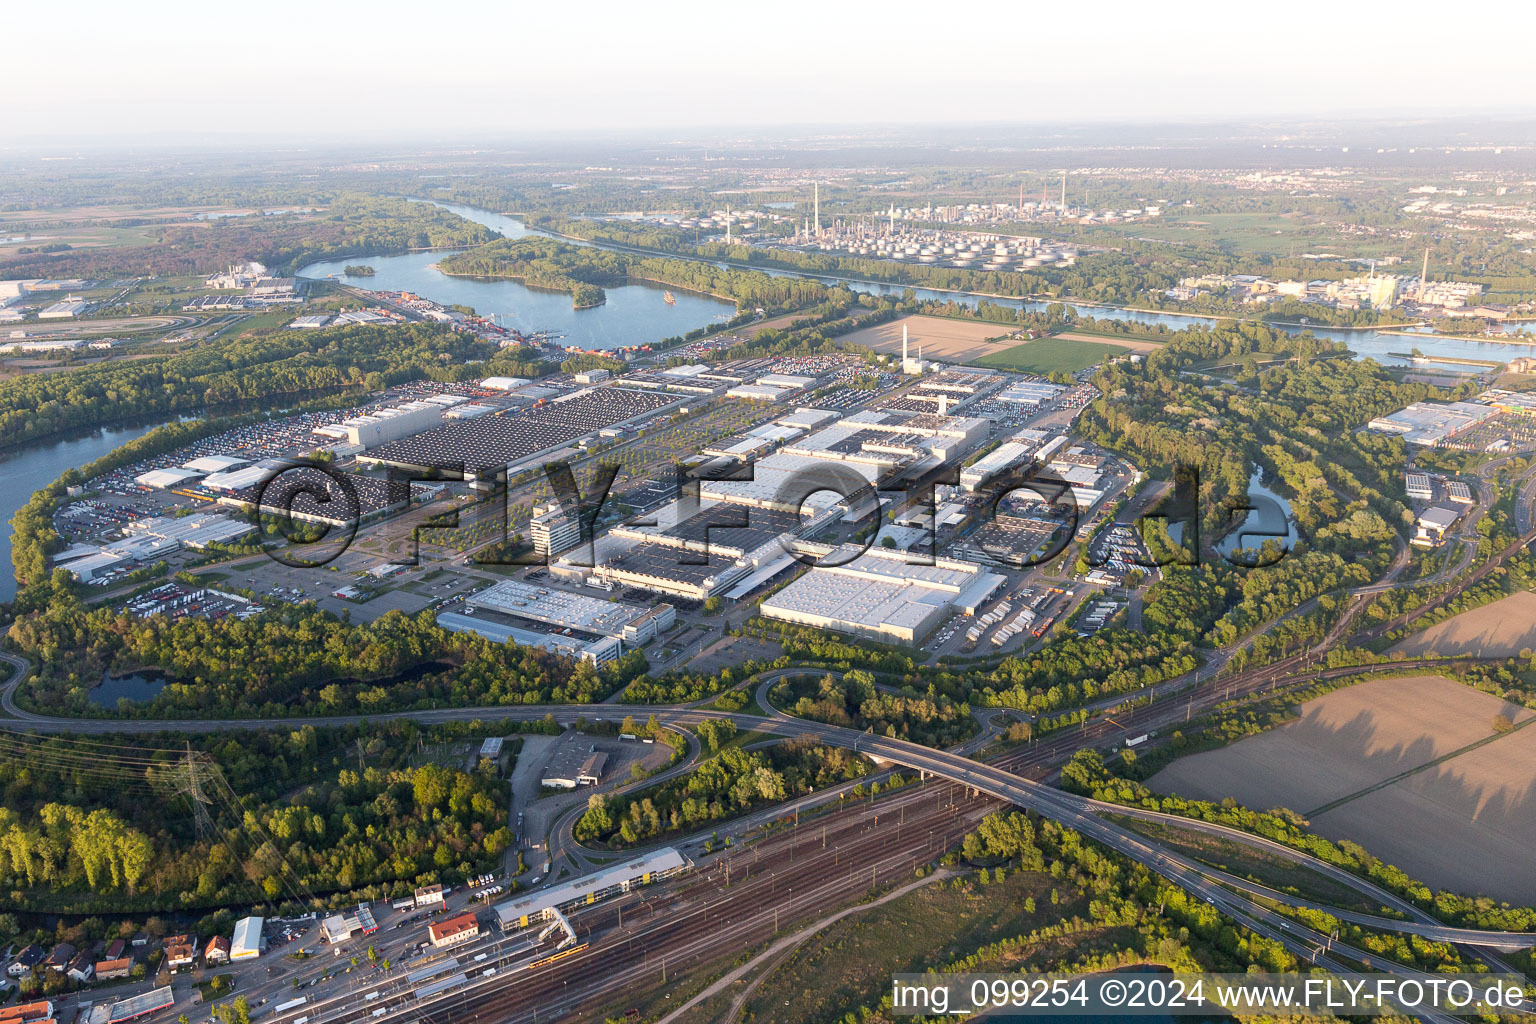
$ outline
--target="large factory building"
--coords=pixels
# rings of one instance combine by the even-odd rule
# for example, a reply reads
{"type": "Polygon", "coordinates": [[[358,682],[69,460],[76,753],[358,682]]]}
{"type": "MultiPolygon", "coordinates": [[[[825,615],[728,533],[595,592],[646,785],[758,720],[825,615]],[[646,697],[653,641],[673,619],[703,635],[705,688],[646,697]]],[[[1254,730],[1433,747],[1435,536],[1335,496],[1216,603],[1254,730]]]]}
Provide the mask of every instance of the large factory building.
{"type": "Polygon", "coordinates": [[[801,577],[762,603],[762,614],[772,618],[862,636],[885,643],[915,646],[954,611],[972,615],[1006,580],[975,563],[943,558],[934,559],[932,564],[909,564],[912,553],[873,549],[850,558],[855,549],[845,547],[831,551],[822,560],[830,564],[809,568],[801,577]]]}

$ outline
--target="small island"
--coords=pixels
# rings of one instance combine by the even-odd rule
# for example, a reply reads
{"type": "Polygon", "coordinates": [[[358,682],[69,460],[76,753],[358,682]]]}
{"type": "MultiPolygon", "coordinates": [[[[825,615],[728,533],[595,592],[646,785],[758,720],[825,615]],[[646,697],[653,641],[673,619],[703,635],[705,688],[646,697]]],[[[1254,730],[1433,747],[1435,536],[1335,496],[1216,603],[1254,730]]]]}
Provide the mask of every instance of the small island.
{"type": "Polygon", "coordinates": [[[441,260],[438,266],[445,274],[518,280],[529,287],[569,292],[574,309],[584,309],[599,306],[607,302],[603,284],[622,284],[626,281],[625,265],[616,255],[577,247],[557,240],[531,237],[514,240],[500,240],[467,252],[456,253],[441,260]]]}
{"type": "Polygon", "coordinates": [[[369,265],[346,265],[344,268],[344,275],[351,277],[370,277],[375,275],[375,269],[369,265]]]}

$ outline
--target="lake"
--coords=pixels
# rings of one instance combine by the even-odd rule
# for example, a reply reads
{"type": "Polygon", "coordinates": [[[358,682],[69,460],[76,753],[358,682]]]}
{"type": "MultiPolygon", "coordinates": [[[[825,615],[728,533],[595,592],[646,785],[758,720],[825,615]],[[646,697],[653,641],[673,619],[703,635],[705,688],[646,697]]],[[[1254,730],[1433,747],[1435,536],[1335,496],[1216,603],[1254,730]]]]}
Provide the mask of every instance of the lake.
{"type": "Polygon", "coordinates": [[[16,588],[11,568],[11,517],[30,500],[33,493],[56,480],[67,468],[83,466],[154,429],[158,424],[131,427],[103,429],[64,440],[32,443],[0,454],[0,472],[7,485],[0,490],[0,553],[4,564],[0,571],[0,601],[9,601],[15,596],[16,588]]]}
{"type": "MultiPolygon", "coordinates": [[[[352,285],[373,290],[408,291],[443,304],[468,306],[506,326],[527,333],[546,331],[560,336],[561,345],[609,351],[625,347],[650,344],[685,333],[735,315],[734,303],[673,288],[675,304],[665,302],[666,287],[640,283],[605,288],[607,303],[587,309],[573,309],[570,293],[533,288],[512,280],[450,276],[434,267],[451,252],[437,251],[387,256],[355,257],[307,265],[297,272],[301,278],[335,277],[352,285]],[[373,277],[344,277],[344,266],[362,262],[375,269],[373,277]]],[[[516,218],[452,204],[436,204],[512,238],[548,234],[530,229],[516,218]]]]}
{"type": "Polygon", "coordinates": [[[166,679],[158,673],[148,672],[119,676],[103,675],[102,682],[88,692],[92,703],[115,711],[119,700],[124,698],[136,702],[148,702],[160,693],[166,685],[166,679]]]}
{"type": "Polygon", "coordinates": [[[1217,545],[1217,551],[1231,558],[1239,549],[1245,553],[1234,557],[1253,565],[1259,556],[1259,548],[1267,541],[1272,539],[1289,551],[1298,538],[1288,501],[1265,485],[1260,468],[1254,467],[1248,485],[1248,504],[1253,507],[1246,515],[1241,525],[1229,532],[1217,545]]]}
{"type": "MultiPolygon", "coordinates": [[[[661,298],[662,290],[645,284],[608,289],[608,305],[581,311],[571,310],[569,296],[524,287],[514,282],[453,278],[427,268],[447,253],[367,258],[379,273],[376,277],[352,279],[350,283],[389,290],[410,290],[438,302],[471,305],[481,313],[498,313],[506,324],[525,332],[544,329],[566,334],[565,344],[588,348],[614,349],[632,344],[644,344],[679,335],[734,312],[730,304],[677,291],[677,306],[667,308],[661,298]],[[385,264],[399,277],[385,278],[385,264]]],[[[1430,336],[1406,337],[1373,329],[1350,330],[1321,326],[1276,324],[1287,333],[1312,332],[1315,336],[1342,342],[1359,358],[1371,358],[1384,365],[1412,365],[1410,360],[1391,354],[1419,350],[1424,356],[1503,361],[1522,356],[1536,356],[1536,344],[1467,340],[1430,336]]],[[[909,291],[921,299],[962,302],[973,306],[984,300],[997,305],[1036,311],[1046,309],[1047,302],[1002,298],[768,268],[754,268],[773,276],[804,277],[840,284],[860,293],[897,296],[909,291]]],[[[1065,302],[1077,315],[1178,329],[1214,321],[1218,318],[1188,314],[1156,312],[1065,302]]],[[[529,227],[518,219],[469,206],[432,201],[436,205],[512,238],[528,236],[559,237],[529,227]]],[[[302,268],[300,276],[340,274],[348,259],[302,268]]],[[[1467,373],[1471,368],[1460,364],[1417,364],[1420,369],[1467,373]]],[[[574,244],[613,248],[602,244],[563,239],[574,244]]],[[[1506,325],[1506,331],[1518,330],[1522,325],[1506,325]]]]}

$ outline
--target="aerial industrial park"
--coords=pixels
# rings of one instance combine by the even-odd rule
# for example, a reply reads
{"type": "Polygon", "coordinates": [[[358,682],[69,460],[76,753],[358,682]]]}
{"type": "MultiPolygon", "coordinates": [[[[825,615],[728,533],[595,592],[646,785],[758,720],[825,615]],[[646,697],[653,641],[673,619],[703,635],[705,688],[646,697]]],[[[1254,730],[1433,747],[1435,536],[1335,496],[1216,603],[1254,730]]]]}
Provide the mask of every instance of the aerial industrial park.
{"type": "MultiPolygon", "coordinates": [[[[709,631],[716,601],[730,609],[772,590],[761,615],[906,646],[922,646],[951,616],[981,617],[1005,589],[1030,580],[1032,560],[1075,529],[1060,513],[1085,520],[1140,481],[1137,469],[1071,439],[1070,418],[1055,415],[1068,388],[1024,373],[948,369],[912,356],[923,340],[906,337],[902,386],[854,406],[820,407],[815,398],[844,360],[739,360],[631,373],[558,375],[535,381],[496,378],[424,390],[414,384],[362,407],[263,422],[119,467],[92,485],[93,498],[61,512],[59,526],[67,544],[50,562],[85,584],[109,589],[162,562],[169,574],[197,568],[214,553],[257,550],[270,519],[360,531],[333,568],[345,580],[320,602],[359,619],[435,607],[440,625],[500,642],[546,647],[603,666],[659,637],[709,631]],[[579,468],[601,463],[616,446],[642,443],[663,425],[722,403],[742,407],[746,429],[673,454],[683,472],[674,480],[632,492],[611,491],[597,510],[569,498],[529,504],[522,497],[547,486],[544,465],[562,459],[579,468]],[[423,524],[448,511],[494,507],[509,508],[507,534],[526,533],[534,551],[523,569],[457,557],[439,541],[398,562],[401,518],[423,524]],[[1007,487],[1009,533],[993,530],[994,491],[1034,464],[1049,480],[1007,487]],[[981,533],[991,566],[936,554],[981,533]],[[439,582],[426,593],[416,583],[427,574],[439,582]]],[[[221,581],[232,599],[251,590],[259,602],[284,592],[261,559],[250,573],[221,581]]]]}
{"type": "Polygon", "coordinates": [[[1066,8],[877,27],[856,10],[724,12],[443,9],[384,19],[323,7],[294,18],[210,8],[187,24],[88,4],[58,74],[56,11],[18,10],[6,56],[21,87],[0,156],[0,547],[0,1024],[877,1024],[1025,1018],[1524,1020],[1536,995],[1536,115],[1520,107],[1518,65],[1451,47],[1426,65],[1418,22],[1352,11],[1194,12],[1134,24],[1066,8]]]}

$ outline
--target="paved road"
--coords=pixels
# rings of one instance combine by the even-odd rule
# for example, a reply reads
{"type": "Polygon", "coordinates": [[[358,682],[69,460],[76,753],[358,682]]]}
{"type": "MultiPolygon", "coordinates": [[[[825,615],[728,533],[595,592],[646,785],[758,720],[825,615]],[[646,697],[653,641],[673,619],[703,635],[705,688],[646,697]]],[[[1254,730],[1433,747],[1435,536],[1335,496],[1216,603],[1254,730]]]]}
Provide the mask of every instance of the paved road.
{"type": "MultiPolygon", "coordinates": [[[[792,737],[808,736],[966,785],[977,791],[1031,810],[1066,825],[1117,850],[1211,902],[1231,901],[1235,895],[1207,875],[1214,870],[1159,846],[1129,830],[1104,821],[1100,813],[1124,813],[1117,805],[1101,805],[970,759],[963,751],[942,751],[909,742],[774,713],[771,717],[715,711],[706,708],[653,706],[650,710],[663,725],[687,727],[710,719],[734,721],[738,728],[792,737]]],[[[171,731],[211,732],[247,728],[291,728],[298,724],[330,726],[393,718],[407,718],[423,723],[484,719],[534,722],[550,715],[565,725],[592,714],[591,705],[542,705],[526,707],[451,708],[367,716],[338,716],[212,721],[68,719],[26,714],[21,724],[27,730],[58,734],[145,733],[171,731]]],[[[1439,924],[1380,920],[1380,926],[1440,941],[1485,945],[1503,949],[1536,946],[1536,935],[1465,930],[1439,924]]],[[[29,666],[25,660],[1,651],[0,658],[12,666],[12,676],[0,693],[7,710],[12,706],[10,698],[29,666]]],[[[785,669],[758,683],[761,694],[783,675],[796,670],[785,669]]],[[[1273,927],[1259,930],[1280,941],[1273,927]]],[[[1247,838],[1248,833],[1233,832],[1233,838],[1247,838]]],[[[674,771],[687,771],[686,762],[674,771]]]]}
{"type": "MultiPolygon", "coordinates": [[[[1326,938],[1253,901],[1256,897],[1301,906],[1315,906],[1292,898],[1277,899],[1273,891],[1219,871],[1156,844],[1134,832],[1104,820],[1103,813],[1126,814],[1129,809],[1087,800],[970,759],[964,751],[939,751],[916,744],[775,714],[771,718],[719,712],[700,707],[653,707],[662,724],[687,727],[709,719],[730,719],[740,728],[788,736],[809,736],[954,781],[1055,820],[1128,856],[1300,956],[1326,964],[1326,938]]],[[[27,713],[16,707],[13,694],[31,667],[25,660],[1,651],[0,658],[11,666],[11,678],[0,691],[0,704],[22,727],[41,732],[87,734],[173,731],[206,732],[245,728],[290,728],[301,721],[318,726],[344,725],[372,719],[407,717],[424,724],[478,718],[529,721],[551,715],[566,723],[591,713],[591,706],[454,708],[382,715],[207,721],[142,721],[61,719],[27,713]]],[[[1536,935],[1453,928],[1428,919],[1414,908],[1407,922],[1319,907],[1336,917],[1379,929],[1418,935],[1431,940],[1506,949],[1536,946],[1536,935]]],[[[1350,614],[1344,615],[1321,647],[1336,639],[1347,627],[1364,594],[1388,585],[1408,562],[1400,551],[1385,581],[1355,592],[1350,614]]],[[[1524,536],[1450,592],[1476,581],[1534,536],[1524,536]]],[[[666,773],[670,779],[691,769],[691,757],[666,773]]],[[[1251,845],[1258,838],[1232,829],[1228,837],[1251,845]]],[[[1208,670],[1223,668],[1232,651],[1220,652],[1208,670]]],[[[790,669],[759,682],[761,694],[790,669]]],[[[1382,905],[1404,910],[1402,903],[1385,895],[1382,905]]],[[[1360,890],[1360,880],[1346,873],[1342,880],[1360,890]]],[[[562,849],[573,861],[580,861],[580,850],[562,849]]],[[[562,843],[569,830],[560,827],[555,833],[562,843]]],[[[1189,819],[1174,818],[1174,823],[1189,828],[1189,819]]],[[[1168,693],[1180,684],[1177,680],[1165,685],[1168,693]]],[[[1534,475],[1522,497],[1536,486],[1534,475]]]]}

